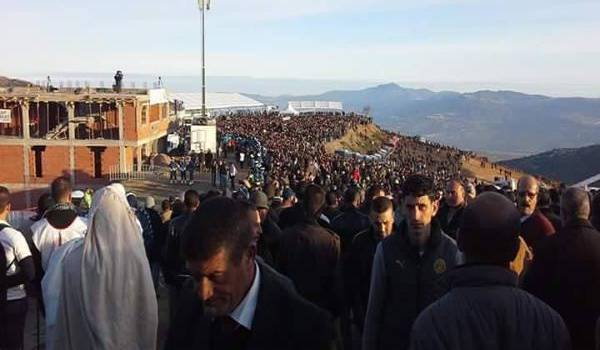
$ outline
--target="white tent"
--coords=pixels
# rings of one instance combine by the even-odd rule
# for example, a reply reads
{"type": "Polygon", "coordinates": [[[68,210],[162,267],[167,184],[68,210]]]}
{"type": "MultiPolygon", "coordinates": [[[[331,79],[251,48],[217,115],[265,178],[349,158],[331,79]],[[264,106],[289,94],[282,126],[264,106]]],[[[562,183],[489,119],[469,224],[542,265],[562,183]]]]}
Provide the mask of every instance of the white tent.
{"type": "Polygon", "coordinates": [[[313,113],[324,112],[343,113],[343,106],[342,102],[334,101],[288,101],[288,107],[284,114],[291,114],[298,115],[304,113],[313,113]]]}
{"type": "MultiPolygon", "coordinates": [[[[261,111],[266,109],[265,104],[238,93],[212,93],[206,93],[206,111],[211,115],[218,115],[241,111],[261,111]]],[[[169,93],[169,99],[171,102],[180,101],[183,105],[184,113],[184,117],[191,117],[201,115],[202,109],[202,93],[169,93]]]]}

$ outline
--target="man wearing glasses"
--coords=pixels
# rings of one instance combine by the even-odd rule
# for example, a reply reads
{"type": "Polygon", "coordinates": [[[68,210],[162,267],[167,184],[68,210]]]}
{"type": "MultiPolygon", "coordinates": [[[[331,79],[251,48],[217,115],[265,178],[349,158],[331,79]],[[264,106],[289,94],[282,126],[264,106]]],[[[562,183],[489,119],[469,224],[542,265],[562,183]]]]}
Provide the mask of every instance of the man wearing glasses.
{"type": "Polygon", "coordinates": [[[536,246],[545,236],[549,236],[555,234],[555,229],[551,223],[542,213],[537,210],[537,204],[539,189],[539,183],[533,176],[525,176],[519,179],[517,190],[517,207],[521,215],[521,235],[526,242],[532,249],[535,253],[536,246]]]}

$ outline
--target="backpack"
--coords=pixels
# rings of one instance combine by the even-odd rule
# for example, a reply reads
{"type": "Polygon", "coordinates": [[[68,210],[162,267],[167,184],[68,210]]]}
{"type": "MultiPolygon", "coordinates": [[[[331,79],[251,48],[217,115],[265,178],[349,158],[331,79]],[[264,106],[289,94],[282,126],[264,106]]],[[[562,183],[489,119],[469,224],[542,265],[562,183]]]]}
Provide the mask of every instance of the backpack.
{"type": "MultiPolygon", "coordinates": [[[[0,315],[2,315],[5,306],[7,301],[7,290],[6,273],[10,267],[7,261],[4,246],[0,242],[0,315]]],[[[0,223],[0,232],[6,228],[11,226],[9,225],[0,223]]],[[[6,317],[0,317],[0,329],[2,328],[1,323],[6,317]]],[[[15,262],[13,261],[11,265],[15,262]]]]}

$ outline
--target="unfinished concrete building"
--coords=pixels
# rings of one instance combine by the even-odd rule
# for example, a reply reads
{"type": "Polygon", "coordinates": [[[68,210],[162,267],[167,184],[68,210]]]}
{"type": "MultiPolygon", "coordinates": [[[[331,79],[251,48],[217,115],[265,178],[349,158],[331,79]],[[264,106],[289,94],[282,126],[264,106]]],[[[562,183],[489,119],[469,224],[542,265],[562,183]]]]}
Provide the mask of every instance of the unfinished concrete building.
{"type": "Polygon", "coordinates": [[[108,172],[125,172],[141,168],[142,161],[153,152],[161,152],[166,146],[166,138],[170,121],[169,103],[165,89],[124,89],[118,94],[109,89],[62,89],[50,92],[40,88],[14,88],[0,90],[0,160],[3,168],[0,172],[0,183],[25,194],[22,205],[32,206],[31,189],[44,188],[55,178],[67,174],[78,187],[106,184],[108,172]]]}

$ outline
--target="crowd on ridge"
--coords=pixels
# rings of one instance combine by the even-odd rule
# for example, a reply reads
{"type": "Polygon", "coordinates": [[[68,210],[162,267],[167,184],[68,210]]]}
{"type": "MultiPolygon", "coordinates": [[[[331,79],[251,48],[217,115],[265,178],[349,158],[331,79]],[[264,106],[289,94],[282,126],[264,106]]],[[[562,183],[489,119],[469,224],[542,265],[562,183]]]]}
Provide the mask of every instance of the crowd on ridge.
{"type": "Polygon", "coordinates": [[[160,275],[168,287],[170,328],[163,349],[600,349],[600,220],[600,197],[578,188],[545,189],[535,177],[520,177],[515,191],[465,182],[456,163],[468,154],[433,144],[426,154],[401,147],[426,147],[416,139],[400,139],[386,160],[372,162],[324,153],[323,144],[361,123],[360,117],[340,118],[332,129],[324,117],[307,132],[305,120],[291,118],[286,126],[274,119],[260,121],[247,116],[237,126],[230,120],[221,121],[221,134],[235,135],[220,154],[229,153],[236,168],[245,166],[240,154],[255,154],[251,167],[264,169],[263,181],[242,180],[234,190],[226,186],[201,193],[189,188],[181,197],[166,198],[157,204],[153,197],[141,198],[126,191],[126,184],[113,183],[81,198],[67,177],[57,178],[38,202],[37,214],[24,224],[11,211],[11,193],[0,186],[0,241],[5,253],[0,259],[0,324],[0,349],[21,349],[29,296],[39,301],[44,312],[46,349],[156,349],[160,275]]]}
{"type": "MultiPolygon", "coordinates": [[[[309,116],[292,117],[288,119],[277,116],[248,116],[218,120],[219,132],[223,135],[232,135],[243,140],[251,139],[256,140],[266,149],[264,183],[270,191],[269,186],[299,188],[305,183],[316,183],[326,188],[343,192],[347,188],[355,185],[366,188],[372,185],[378,185],[389,191],[397,191],[404,180],[409,174],[418,173],[432,177],[437,185],[454,178],[466,178],[461,172],[461,163],[473,153],[430,142],[423,142],[418,139],[383,131],[384,137],[387,141],[381,147],[389,147],[390,153],[383,158],[368,160],[361,156],[347,156],[342,154],[325,152],[325,143],[338,139],[357,126],[371,124],[371,119],[359,115],[345,116],[331,115],[309,116]]],[[[251,154],[255,151],[251,148],[243,151],[251,154]]],[[[235,143],[229,147],[236,148],[235,143]]]]}

